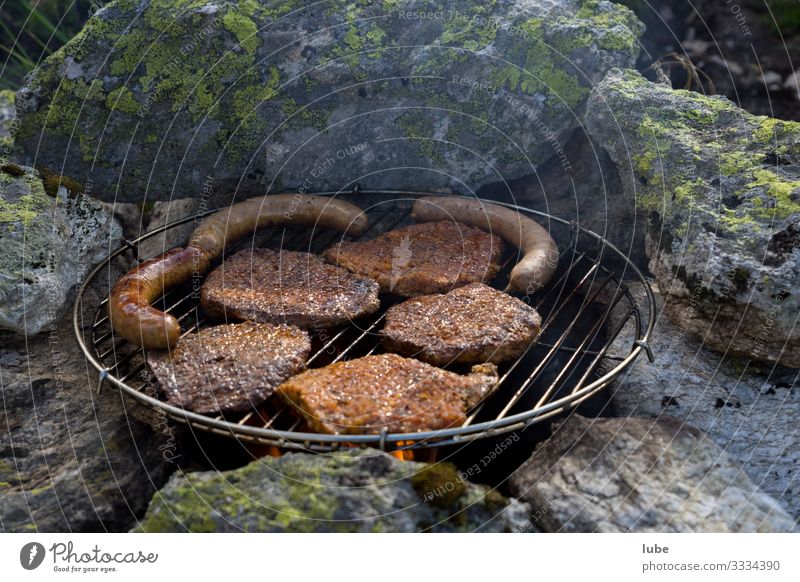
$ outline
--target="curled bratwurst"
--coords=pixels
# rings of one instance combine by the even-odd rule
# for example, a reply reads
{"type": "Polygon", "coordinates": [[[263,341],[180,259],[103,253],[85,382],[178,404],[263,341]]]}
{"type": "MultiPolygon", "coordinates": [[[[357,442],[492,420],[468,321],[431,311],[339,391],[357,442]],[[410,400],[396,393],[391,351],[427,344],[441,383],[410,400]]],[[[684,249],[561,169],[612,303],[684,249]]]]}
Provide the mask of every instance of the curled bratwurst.
{"type": "Polygon", "coordinates": [[[556,269],[559,255],[557,246],[547,231],[535,221],[510,208],[460,196],[430,196],[417,199],[412,210],[412,216],[416,222],[427,222],[449,220],[480,228],[498,235],[502,238],[522,251],[523,257],[511,271],[510,286],[517,291],[528,294],[536,291],[548,283],[556,269]]]}
{"type": "Polygon", "coordinates": [[[248,199],[206,217],[203,222],[193,233],[186,247],[174,249],[142,263],[121,277],[112,290],[108,302],[109,317],[114,331],[127,340],[148,349],[166,349],[175,345],[180,337],[180,325],[176,318],[153,307],[152,303],[168,289],[208,270],[212,262],[221,255],[226,245],[233,242],[262,227],[275,225],[308,224],[358,235],[367,230],[368,218],[360,208],[347,202],[326,197],[301,194],[277,194],[248,199]]]}

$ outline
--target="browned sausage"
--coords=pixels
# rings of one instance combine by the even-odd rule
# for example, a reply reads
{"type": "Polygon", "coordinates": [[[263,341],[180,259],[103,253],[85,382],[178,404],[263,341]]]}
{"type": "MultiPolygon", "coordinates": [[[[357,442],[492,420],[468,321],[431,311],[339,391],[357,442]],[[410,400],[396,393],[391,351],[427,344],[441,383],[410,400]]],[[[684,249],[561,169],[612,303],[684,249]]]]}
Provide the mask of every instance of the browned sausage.
{"type": "Polygon", "coordinates": [[[240,239],[258,228],[269,225],[306,224],[360,235],[368,228],[368,218],[360,208],[347,202],[326,197],[298,194],[280,194],[248,199],[207,217],[191,236],[187,248],[173,249],[159,256],[144,262],[124,275],[115,285],[109,297],[108,310],[113,330],[127,340],[148,349],[166,349],[175,345],[180,335],[180,325],[176,318],[152,307],[152,303],[168,289],[195,276],[205,273],[213,260],[221,255],[226,245],[240,239]]]}
{"type": "Polygon", "coordinates": [[[166,289],[189,279],[193,272],[202,273],[207,269],[211,259],[202,249],[189,247],[172,250],[142,263],[126,274],[117,282],[110,294],[108,309],[113,329],[126,340],[143,347],[165,349],[175,345],[180,335],[180,325],[176,318],[151,306],[152,302],[162,295],[166,289]]]}
{"type": "Polygon", "coordinates": [[[431,196],[418,199],[412,208],[412,217],[419,222],[452,220],[492,232],[519,248],[523,253],[523,257],[512,270],[510,278],[510,286],[523,293],[532,293],[548,283],[556,269],[559,255],[556,244],[547,231],[536,222],[513,209],[460,196],[431,196]]]}
{"type": "Polygon", "coordinates": [[[280,194],[248,199],[207,217],[204,221],[194,232],[189,242],[189,246],[195,246],[210,252],[215,258],[221,254],[226,243],[237,240],[256,229],[266,226],[289,224],[306,224],[350,233],[357,236],[365,232],[368,226],[368,218],[360,208],[347,202],[327,197],[298,194],[280,194]]]}

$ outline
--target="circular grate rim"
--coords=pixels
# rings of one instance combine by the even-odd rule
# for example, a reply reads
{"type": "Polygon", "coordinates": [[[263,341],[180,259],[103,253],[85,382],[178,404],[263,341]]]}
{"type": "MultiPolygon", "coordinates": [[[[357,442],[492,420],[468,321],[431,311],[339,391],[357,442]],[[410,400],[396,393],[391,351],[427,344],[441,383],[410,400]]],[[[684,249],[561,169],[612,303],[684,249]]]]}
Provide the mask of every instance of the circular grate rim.
{"type": "MultiPolygon", "coordinates": [[[[654,328],[656,313],[653,292],[643,273],[621,250],[598,234],[563,218],[515,204],[479,199],[485,202],[504,206],[522,213],[569,227],[572,239],[569,250],[577,251],[578,235],[585,235],[602,246],[601,259],[593,262],[613,279],[631,305],[631,312],[623,323],[633,318],[635,322],[634,340],[628,354],[602,376],[568,395],[526,411],[461,427],[411,433],[388,433],[357,435],[332,435],[257,427],[198,414],[176,407],[135,389],[102,363],[91,339],[87,342],[84,314],[87,309],[84,304],[86,292],[99,274],[118,256],[131,251],[137,259],[139,243],[168,230],[217,212],[217,208],[171,222],[124,244],[98,264],[89,274],[81,285],[73,307],[73,326],[77,341],[86,358],[98,372],[98,391],[106,381],[117,387],[126,395],[148,406],[161,411],[171,418],[201,430],[254,443],[292,449],[327,451],[346,446],[371,446],[398,450],[440,447],[498,435],[520,429],[562,413],[597,393],[608,385],[631,365],[644,350],[653,359],[648,342],[654,328]],[[623,262],[623,271],[632,274],[635,281],[642,284],[644,290],[643,305],[638,304],[621,278],[617,277],[611,269],[601,264],[606,250],[623,262]]],[[[356,187],[350,191],[312,193],[320,196],[365,195],[416,197],[442,194],[437,192],[394,190],[360,190],[356,187]]],[[[107,298],[96,305],[87,307],[96,319],[87,329],[90,336],[97,320],[97,315],[103,307],[107,298]]],[[[621,324],[615,335],[606,342],[600,354],[607,352],[622,329],[621,324]]],[[[596,367],[602,359],[599,354],[591,366],[596,367]]]]}

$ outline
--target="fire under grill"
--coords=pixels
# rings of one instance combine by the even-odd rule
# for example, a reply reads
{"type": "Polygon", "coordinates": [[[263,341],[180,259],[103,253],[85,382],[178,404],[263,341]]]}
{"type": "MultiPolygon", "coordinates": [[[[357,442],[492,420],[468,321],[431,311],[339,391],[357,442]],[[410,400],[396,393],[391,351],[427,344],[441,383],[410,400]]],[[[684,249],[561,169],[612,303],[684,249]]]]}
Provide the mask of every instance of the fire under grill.
{"type": "MultiPolygon", "coordinates": [[[[310,432],[291,408],[273,399],[245,414],[204,416],[168,404],[161,399],[157,385],[146,367],[143,350],[113,334],[107,314],[107,295],[115,281],[113,264],[139,261],[139,243],[215,211],[184,218],[150,232],[116,250],[92,271],[81,287],[74,306],[74,328],[79,343],[89,361],[99,372],[98,391],[105,382],[118,387],[123,393],[193,428],[255,444],[314,451],[328,451],[347,446],[373,446],[388,450],[429,449],[493,437],[560,415],[604,389],[645,350],[651,358],[647,343],[655,318],[653,294],[641,272],[621,251],[596,234],[565,220],[520,206],[506,205],[530,216],[550,230],[560,249],[559,267],[549,286],[529,296],[516,295],[536,308],[544,321],[539,339],[519,360],[499,365],[500,388],[470,412],[464,425],[436,431],[358,435],[325,435],[310,432]],[[644,283],[645,295],[637,300],[624,283],[627,278],[644,283]],[[630,345],[621,346],[615,341],[626,326],[633,326],[630,345]],[[91,289],[106,295],[97,302],[91,289]]],[[[379,334],[387,308],[404,298],[383,295],[380,311],[337,329],[312,331],[312,349],[307,366],[316,368],[338,361],[382,352],[379,334]]],[[[382,191],[323,192],[339,196],[368,209],[370,228],[361,238],[371,238],[385,231],[412,223],[410,211],[415,198],[430,192],[382,191]]],[[[225,257],[249,246],[319,253],[341,239],[342,233],[305,227],[268,228],[226,249],[225,257]]],[[[190,282],[168,291],[154,306],[178,317],[184,335],[214,324],[199,305],[198,282],[190,282]]],[[[502,270],[491,285],[505,290],[510,270],[518,259],[517,249],[508,248],[502,270]]],[[[466,372],[465,367],[451,366],[451,371],[466,372]]]]}

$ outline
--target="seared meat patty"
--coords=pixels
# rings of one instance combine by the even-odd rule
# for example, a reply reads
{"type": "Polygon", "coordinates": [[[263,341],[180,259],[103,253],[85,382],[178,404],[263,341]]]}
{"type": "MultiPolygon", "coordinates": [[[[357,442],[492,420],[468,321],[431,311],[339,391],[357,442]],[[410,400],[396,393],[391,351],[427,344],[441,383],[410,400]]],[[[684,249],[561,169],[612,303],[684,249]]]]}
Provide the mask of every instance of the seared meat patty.
{"type": "Polygon", "coordinates": [[[151,351],[147,353],[147,362],[169,403],[197,413],[212,414],[223,412],[244,412],[264,402],[284,380],[303,370],[311,347],[309,336],[306,332],[291,326],[246,322],[211,327],[181,338],[175,347],[168,351],[151,351]]]}
{"type": "Polygon", "coordinates": [[[332,327],[377,310],[380,306],[377,283],[370,279],[354,275],[344,269],[326,263],[317,255],[283,250],[279,252],[267,249],[244,250],[228,258],[208,276],[201,288],[201,304],[208,313],[216,317],[262,322],[285,323],[306,329],[332,327]]]}
{"type": "Polygon", "coordinates": [[[295,407],[315,432],[333,434],[378,434],[384,428],[392,432],[410,432],[441,429],[462,424],[466,419],[465,413],[496,387],[497,379],[496,368],[491,364],[475,366],[472,374],[465,376],[446,371],[415,360],[392,354],[384,354],[335,363],[323,368],[309,370],[290,379],[281,385],[277,391],[286,401],[295,407]]]}
{"type": "Polygon", "coordinates": [[[389,309],[382,332],[383,343],[388,350],[415,357],[435,365],[445,365],[452,362],[468,363],[489,362],[497,363],[519,357],[540,333],[541,318],[537,311],[516,298],[480,283],[474,283],[451,291],[443,295],[432,295],[410,299],[389,309]]]}
{"type": "Polygon", "coordinates": [[[377,281],[382,291],[407,296],[414,296],[446,292],[453,288],[470,283],[490,280],[498,273],[504,242],[498,237],[476,228],[450,221],[443,221],[411,225],[385,233],[370,241],[358,242],[342,242],[325,251],[324,256],[329,260],[357,274],[367,276],[377,281]]]}

